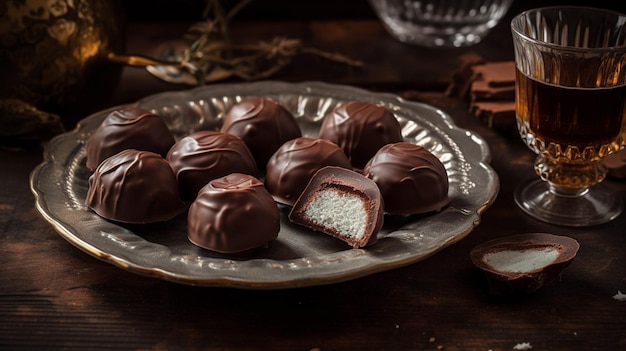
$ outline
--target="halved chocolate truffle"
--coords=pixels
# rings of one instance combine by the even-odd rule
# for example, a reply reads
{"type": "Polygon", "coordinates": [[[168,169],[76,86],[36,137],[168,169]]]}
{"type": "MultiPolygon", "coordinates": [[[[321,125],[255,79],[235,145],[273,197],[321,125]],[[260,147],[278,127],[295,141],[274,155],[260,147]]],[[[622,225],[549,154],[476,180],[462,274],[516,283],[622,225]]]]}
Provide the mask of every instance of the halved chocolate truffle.
{"type": "Polygon", "coordinates": [[[300,128],[294,116],[286,109],[270,98],[253,97],[243,100],[231,107],[224,117],[221,131],[235,135],[241,138],[249,148],[260,170],[264,170],[268,161],[275,151],[286,141],[302,136],[300,128]]]}
{"type": "Polygon", "coordinates": [[[86,198],[86,205],[102,217],[110,220],[127,223],[147,223],[163,221],[170,219],[181,213],[185,208],[185,204],[180,200],[177,181],[173,171],[168,162],[158,154],[151,152],[132,149],[126,149],[104,160],[89,178],[88,182],[89,186],[86,198]]]}
{"type": "Polygon", "coordinates": [[[252,176],[238,173],[234,173],[226,176],[212,180],[200,190],[197,197],[190,207],[188,214],[188,239],[194,244],[203,248],[221,253],[238,254],[246,253],[263,246],[276,239],[280,230],[280,213],[278,207],[260,180],[252,176]]]}
{"type": "Polygon", "coordinates": [[[430,212],[440,210],[450,202],[448,195],[449,181],[445,167],[437,157],[421,146],[407,142],[399,142],[383,146],[364,167],[363,174],[374,181],[380,189],[384,201],[386,213],[404,215],[430,212]]]}
{"type": "Polygon", "coordinates": [[[258,177],[258,171],[255,161],[247,146],[239,137],[231,134],[215,131],[196,131],[177,141],[172,147],[166,157],[176,175],[179,185],[181,196],[184,200],[193,201],[199,190],[211,180],[225,176],[231,173],[243,173],[258,177]]]}
{"type": "Polygon", "coordinates": [[[175,142],[174,136],[160,117],[149,111],[136,107],[125,107],[110,113],[88,139],[86,145],[86,167],[92,171],[105,159],[126,149],[134,149],[154,152],[164,157],[175,142]]]}
{"type": "Polygon", "coordinates": [[[292,206],[305,188],[312,177],[319,169],[328,166],[334,166],[346,168],[351,168],[350,162],[341,148],[329,140],[306,137],[300,137],[286,142],[279,148],[269,160],[266,171],[265,184],[270,193],[277,202],[292,206]]]}
{"type": "Polygon", "coordinates": [[[343,149],[355,168],[362,169],[369,160],[382,146],[403,140],[401,127],[394,115],[384,106],[361,101],[349,101],[333,109],[324,119],[320,128],[319,137],[333,142],[343,149]]]}
{"type": "Polygon", "coordinates": [[[488,241],[475,247],[470,253],[470,257],[475,266],[485,273],[489,286],[489,293],[496,296],[507,296],[522,293],[530,293],[535,292],[548,283],[561,278],[562,272],[571,262],[576,255],[580,244],[573,238],[544,233],[526,233],[500,238],[488,241]]]}
{"type": "Polygon", "coordinates": [[[378,187],[371,180],[356,172],[345,168],[328,166],[319,170],[313,177],[290,211],[288,218],[292,222],[332,236],[345,242],[354,248],[369,246],[377,242],[377,234],[382,227],[384,219],[382,200],[378,187]]]}

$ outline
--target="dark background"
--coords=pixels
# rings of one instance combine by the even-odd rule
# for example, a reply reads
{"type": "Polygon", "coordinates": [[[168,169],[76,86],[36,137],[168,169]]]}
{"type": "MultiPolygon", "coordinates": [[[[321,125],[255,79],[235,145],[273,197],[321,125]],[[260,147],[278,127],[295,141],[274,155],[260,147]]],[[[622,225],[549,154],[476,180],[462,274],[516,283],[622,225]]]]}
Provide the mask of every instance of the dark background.
{"type": "MultiPolygon", "coordinates": [[[[308,1],[288,0],[255,0],[246,6],[237,16],[237,20],[273,19],[278,20],[351,19],[369,18],[376,17],[367,0],[312,0],[308,1]]],[[[171,21],[200,19],[206,0],[124,0],[123,4],[128,20],[166,20],[171,21]]],[[[555,5],[571,5],[601,7],[626,12],[626,1],[620,0],[569,1],[561,0],[551,0],[547,1],[535,0],[515,0],[509,12],[509,16],[530,8],[555,5]]],[[[221,2],[227,9],[239,2],[238,0],[222,0],[221,2]]]]}

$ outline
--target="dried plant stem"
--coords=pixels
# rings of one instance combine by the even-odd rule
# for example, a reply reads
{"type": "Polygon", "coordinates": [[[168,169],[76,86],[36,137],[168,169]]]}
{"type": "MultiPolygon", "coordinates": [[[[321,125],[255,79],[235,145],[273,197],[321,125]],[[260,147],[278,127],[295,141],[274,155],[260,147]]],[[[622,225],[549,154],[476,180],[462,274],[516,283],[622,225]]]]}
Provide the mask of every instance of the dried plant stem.
{"type": "Polygon", "coordinates": [[[299,54],[312,54],[328,60],[355,67],[363,67],[364,63],[341,54],[328,52],[304,46],[301,40],[292,38],[276,37],[269,41],[261,41],[254,43],[235,43],[230,40],[229,25],[233,17],[253,0],[241,0],[227,12],[219,0],[208,0],[203,15],[206,20],[193,24],[189,29],[187,37],[192,39],[192,45],[183,53],[182,67],[194,76],[198,84],[234,77],[246,80],[252,80],[270,77],[291,62],[293,58],[299,54]]]}

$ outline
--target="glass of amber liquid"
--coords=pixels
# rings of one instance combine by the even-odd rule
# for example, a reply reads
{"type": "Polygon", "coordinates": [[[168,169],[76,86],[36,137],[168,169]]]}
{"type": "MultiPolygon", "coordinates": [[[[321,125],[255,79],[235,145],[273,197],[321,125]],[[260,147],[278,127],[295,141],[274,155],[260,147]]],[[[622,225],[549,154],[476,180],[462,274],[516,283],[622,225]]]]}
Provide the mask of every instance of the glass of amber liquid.
{"type": "Polygon", "coordinates": [[[518,14],[511,22],[516,68],[516,116],[519,133],[526,145],[538,155],[534,165],[538,178],[520,185],[515,192],[515,202],[528,214],[545,222],[569,226],[590,226],[607,222],[618,216],[623,210],[622,200],[603,181],[607,172],[601,159],[623,148],[626,142],[626,15],[604,9],[570,6],[559,6],[533,9],[518,14]]]}

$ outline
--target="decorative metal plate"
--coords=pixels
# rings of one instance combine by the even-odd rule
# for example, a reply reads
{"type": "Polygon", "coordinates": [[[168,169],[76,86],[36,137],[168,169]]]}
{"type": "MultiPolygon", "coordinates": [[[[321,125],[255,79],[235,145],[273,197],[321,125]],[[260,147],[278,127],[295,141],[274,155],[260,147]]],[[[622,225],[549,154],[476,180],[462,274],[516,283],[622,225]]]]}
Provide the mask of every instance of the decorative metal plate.
{"type": "Polygon", "coordinates": [[[82,120],[74,130],[56,137],[45,147],[44,160],[30,175],[31,187],[36,199],[36,208],[61,236],[80,249],[100,259],[132,272],[184,284],[259,289],[287,288],[335,283],[415,263],[464,238],[479,224],[481,215],[494,201],[499,189],[499,180],[489,164],[490,152],[485,141],[473,132],[458,128],[444,112],[428,105],[406,101],[395,95],[372,92],[352,87],[315,82],[294,83],[276,82],[256,82],[252,83],[209,85],[180,92],[167,92],[149,96],[134,104],[153,111],[163,117],[178,138],[195,130],[219,128],[223,114],[235,103],[249,96],[262,96],[275,99],[295,115],[305,136],[316,136],[323,117],[337,105],[349,100],[359,100],[383,104],[393,112],[400,122],[405,140],[424,146],[442,161],[448,172],[451,204],[439,213],[411,216],[387,216],[377,244],[368,248],[354,249],[332,237],[300,227],[289,222],[286,208],[282,208],[281,230],[277,239],[251,257],[230,257],[199,248],[188,241],[186,233],[186,217],[182,215],[169,222],[155,224],[124,226],[104,220],[84,205],[90,172],[85,165],[85,142],[108,114],[119,106],[96,113],[82,120]]]}

